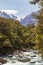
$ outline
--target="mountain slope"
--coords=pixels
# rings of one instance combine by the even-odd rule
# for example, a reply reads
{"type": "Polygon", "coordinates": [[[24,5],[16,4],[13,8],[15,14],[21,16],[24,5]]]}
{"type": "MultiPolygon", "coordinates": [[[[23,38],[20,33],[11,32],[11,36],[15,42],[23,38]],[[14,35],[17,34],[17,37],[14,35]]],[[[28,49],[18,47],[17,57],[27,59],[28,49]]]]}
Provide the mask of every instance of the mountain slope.
{"type": "Polygon", "coordinates": [[[21,24],[24,25],[30,24],[32,21],[35,25],[37,22],[37,20],[33,18],[33,14],[37,14],[39,12],[34,12],[36,13],[30,13],[32,14],[28,15],[23,19],[21,19],[21,24]]]}
{"type": "Polygon", "coordinates": [[[18,19],[16,18],[18,17],[13,14],[10,14],[0,11],[0,17],[10,18],[14,19],[18,19]]]}
{"type": "Polygon", "coordinates": [[[36,24],[37,22],[37,20],[33,18],[33,14],[38,14],[38,12],[34,12],[29,15],[27,15],[24,19],[20,19],[20,20],[19,19],[16,15],[15,17],[14,11],[12,14],[7,13],[11,11],[7,10],[7,12],[3,11],[0,11],[0,17],[10,18],[18,20],[21,22],[22,25],[26,25],[31,23],[32,22],[36,24]]]}

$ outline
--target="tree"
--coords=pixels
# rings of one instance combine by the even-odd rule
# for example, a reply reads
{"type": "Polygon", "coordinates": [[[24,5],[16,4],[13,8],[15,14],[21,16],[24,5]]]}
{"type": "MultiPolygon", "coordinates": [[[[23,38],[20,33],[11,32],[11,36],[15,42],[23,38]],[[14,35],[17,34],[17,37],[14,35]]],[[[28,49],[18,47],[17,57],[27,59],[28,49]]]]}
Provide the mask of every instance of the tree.
{"type": "Polygon", "coordinates": [[[33,48],[35,45],[35,34],[36,36],[35,31],[35,27],[34,23],[30,23],[32,24],[28,24],[26,28],[26,31],[24,33],[24,46],[27,48],[33,48]]]}
{"type": "Polygon", "coordinates": [[[39,46],[39,48],[43,48],[43,10],[42,8],[39,12],[41,13],[38,15],[37,14],[38,23],[36,28],[37,32],[37,34],[36,38],[38,42],[39,46]]]}
{"type": "Polygon", "coordinates": [[[29,2],[32,4],[36,4],[37,3],[41,6],[43,7],[43,0],[33,0],[29,2]]]}
{"type": "Polygon", "coordinates": [[[36,42],[38,47],[42,53],[43,56],[43,0],[34,0],[29,3],[34,4],[38,3],[41,7],[41,9],[40,9],[38,14],[36,15],[35,16],[36,19],[37,17],[38,21],[36,28],[36,42]]]}

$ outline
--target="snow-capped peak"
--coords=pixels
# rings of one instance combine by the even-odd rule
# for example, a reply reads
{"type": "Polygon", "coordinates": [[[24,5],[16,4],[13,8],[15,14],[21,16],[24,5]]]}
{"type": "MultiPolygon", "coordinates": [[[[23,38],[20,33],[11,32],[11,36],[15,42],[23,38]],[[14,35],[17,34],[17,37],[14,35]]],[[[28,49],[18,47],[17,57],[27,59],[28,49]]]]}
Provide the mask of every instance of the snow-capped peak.
{"type": "Polygon", "coordinates": [[[0,10],[0,17],[10,18],[14,19],[18,19],[18,16],[17,18],[16,13],[19,11],[15,10],[0,10]]]}

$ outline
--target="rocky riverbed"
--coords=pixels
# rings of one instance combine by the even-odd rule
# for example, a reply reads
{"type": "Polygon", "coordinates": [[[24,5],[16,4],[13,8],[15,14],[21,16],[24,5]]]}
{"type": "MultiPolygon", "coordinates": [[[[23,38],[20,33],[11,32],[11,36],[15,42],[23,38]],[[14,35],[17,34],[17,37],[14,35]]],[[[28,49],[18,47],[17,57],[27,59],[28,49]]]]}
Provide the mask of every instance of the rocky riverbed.
{"type": "MultiPolygon", "coordinates": [[[[4,63],[0,62],[0,65],[2,64],[5,65],[43,65],[43,60],[41,56],[42,55],[38,53],[38,50],[30,50],[26,51],[17,51],[12,54],[14,55],[11,54],[3,58],[3,59],[7,61],[7,62],[4,63]]],[[[3,60],[2,59],[2,61],[3,61],[3,60]]]]}

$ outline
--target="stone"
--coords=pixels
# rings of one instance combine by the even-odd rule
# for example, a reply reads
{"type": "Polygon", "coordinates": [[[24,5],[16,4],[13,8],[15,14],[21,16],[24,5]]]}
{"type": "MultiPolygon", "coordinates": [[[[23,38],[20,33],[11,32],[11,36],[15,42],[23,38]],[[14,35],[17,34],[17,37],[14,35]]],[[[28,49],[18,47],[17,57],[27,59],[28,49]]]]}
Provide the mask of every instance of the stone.
{"type": "Polygon", "coordinates": [[[8,61],[2,58],[0,58],[0,63],[4,64],[5,63],[8,61]]]}

